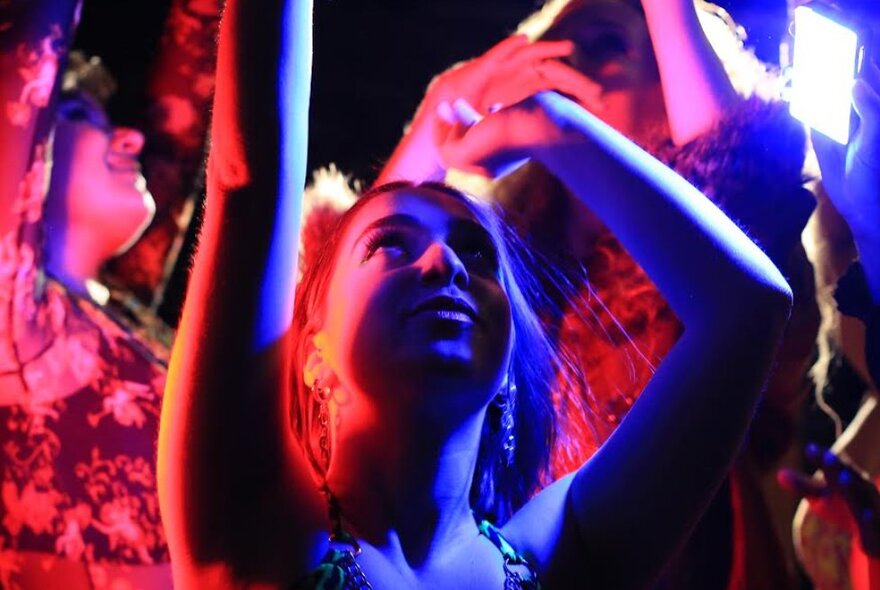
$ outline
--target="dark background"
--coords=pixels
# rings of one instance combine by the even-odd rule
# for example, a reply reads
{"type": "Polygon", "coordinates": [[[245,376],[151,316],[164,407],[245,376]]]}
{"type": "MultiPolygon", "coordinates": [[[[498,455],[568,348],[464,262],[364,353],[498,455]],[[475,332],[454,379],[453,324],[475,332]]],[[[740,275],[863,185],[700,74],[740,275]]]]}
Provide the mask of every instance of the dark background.
{"type": "MultiPolygon", "coordinates": [[[[541,0],[315,0],[315,59],[311,116],[310,169],[333,162],[341,169],[369,182],[399,139],[405,122],[413,112],[432,76],[454,63],[479,54],[511,32],[521,20],[541,4],[541,0]]],[[[144,81],[168,6],[169,0],[86,0],[76,45],[88,54],[100,56],[119,81],[119,91],[109,106],[114,123],[138,126],[141,111],[144,81]]],[[[749,42],[764,61],[778,61],[778,40],[785,25],[785,0],[718,0],[749,32],[749,42]]]]}

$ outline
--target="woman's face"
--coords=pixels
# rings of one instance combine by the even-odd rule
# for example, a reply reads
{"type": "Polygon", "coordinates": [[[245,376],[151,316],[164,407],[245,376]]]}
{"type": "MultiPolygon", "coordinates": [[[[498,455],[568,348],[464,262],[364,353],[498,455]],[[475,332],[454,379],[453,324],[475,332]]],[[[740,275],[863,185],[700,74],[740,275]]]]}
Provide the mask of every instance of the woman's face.
{"type": "Polygon", "coordinates": [[[629,137],[635,138],[665,122],[665,113],[658,71],[644,15],[624,2],[612,0],[576,0],[570,3],[543,38],[548,39],[568,39],[575,43],[575,53],[566,60],[570,65],[602,86],[603,110],[595,114],[607,123],[629,137]]]}
{"type": "Polygon", "coordinates": [[[439,402],[444,412],[458,403],[461,410],[472,411],[488,402],[498,390],[509,365],[512,330],[511,309],[501,277],[499,253],[494,239],[465,204],[451,196],[428,188],[407,188],[373,197],[352,219],[339,243],[322,321],[327,344],[323,354],[343,386],[364,393],[374,404],[399,403],[413,395],[431,400],[431,389],[446,393],[439,402]]]}
{"type": "Polygon", "coordinates": [[[156,206],[146,186],[138,159],[144,143],[144,136],[138,131],[130,128],[112,127],[101,109],[84,101],[68,100],[60,105],[53,149],[53,171],[50,200],[60,200],[64,208],[66,223],[76,225],[83,229],[98,232],[105,237],[111,252],[123,249],[137,238],[152,218],[156,206]]]}

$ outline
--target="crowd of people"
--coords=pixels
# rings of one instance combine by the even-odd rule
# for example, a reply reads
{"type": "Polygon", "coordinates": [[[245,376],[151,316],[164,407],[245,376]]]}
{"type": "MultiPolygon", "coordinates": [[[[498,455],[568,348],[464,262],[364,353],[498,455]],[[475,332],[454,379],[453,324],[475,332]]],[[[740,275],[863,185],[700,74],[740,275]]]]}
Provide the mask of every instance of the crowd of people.
{"type": "Polygon", "coordinates": [[[69,51],[80,18],[81,0],[8,0],[0,17],[0,489],[0,588],[142,589],[179,588],[575,588],[880,590],[880,416],[876,387],[880,370],[880,65],[869,51],[852,92],[856,124],[846,146],[811,131],[787,112],[784,76],[752,56],[730,14],[704,0],[551,0],[485,53],[437,74],[374,183],[356,192],[335,168],[306,187],[313,1],[172,0],[151,71],[142,130],[113,126],[105,112],[116,83],[99,59],[69,51]],[[177,334],[154,314],[204,184],[204,211],[177,334]],[[823,441],[812,435],[808,407],[825,407],[828,392],[851,399],[859,412],[823,441]]]}

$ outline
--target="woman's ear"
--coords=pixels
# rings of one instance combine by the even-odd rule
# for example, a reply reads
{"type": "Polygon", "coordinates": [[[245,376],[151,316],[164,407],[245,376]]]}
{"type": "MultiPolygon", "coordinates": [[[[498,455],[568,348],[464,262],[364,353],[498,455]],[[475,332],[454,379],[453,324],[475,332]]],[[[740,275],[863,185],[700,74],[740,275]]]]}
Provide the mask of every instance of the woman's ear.
{"type": "Polygon", "coordinates": [[[324,351],[326,348],[326,333],[320,330],[311,337],[306,339],[305,361],[303,367],[303,381],[308,387],[312,387],[322,374],[327,372],[329,369],[324,356],[324,351]]]}

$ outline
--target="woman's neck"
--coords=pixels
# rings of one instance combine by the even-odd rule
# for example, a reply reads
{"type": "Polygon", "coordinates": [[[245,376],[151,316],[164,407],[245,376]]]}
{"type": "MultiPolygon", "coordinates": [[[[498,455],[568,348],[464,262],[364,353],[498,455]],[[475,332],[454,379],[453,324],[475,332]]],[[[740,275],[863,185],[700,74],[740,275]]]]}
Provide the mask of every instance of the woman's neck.
{"type": "Polygon", "coordinates": [[[94,299],[100,303],[101,294],[95,292],[93,287],[100,284],[98,280],[99,271],[106,258],[103,254],[106,247],[99,238],[68,228],[62,232],[47,232],[46,247],[46,268],[49,273],[64,284],[67,288],[76,293],[94,299]]]}
{"type": "Polygon", "coordinates": [[[409,566],[415,568],[425,566],[455,546],[453,541],[460,540],[463,531],[476,532],[469,500],[484,412],[466,419],[454,432],[438,433],[423,420],[393,420],[383,415],[382,422],[356,431],[342,431],[335,444],[328,486],[340,503],[343,525],[358,537],[379,548],[399,545],[400,551],[409,566]]]}

